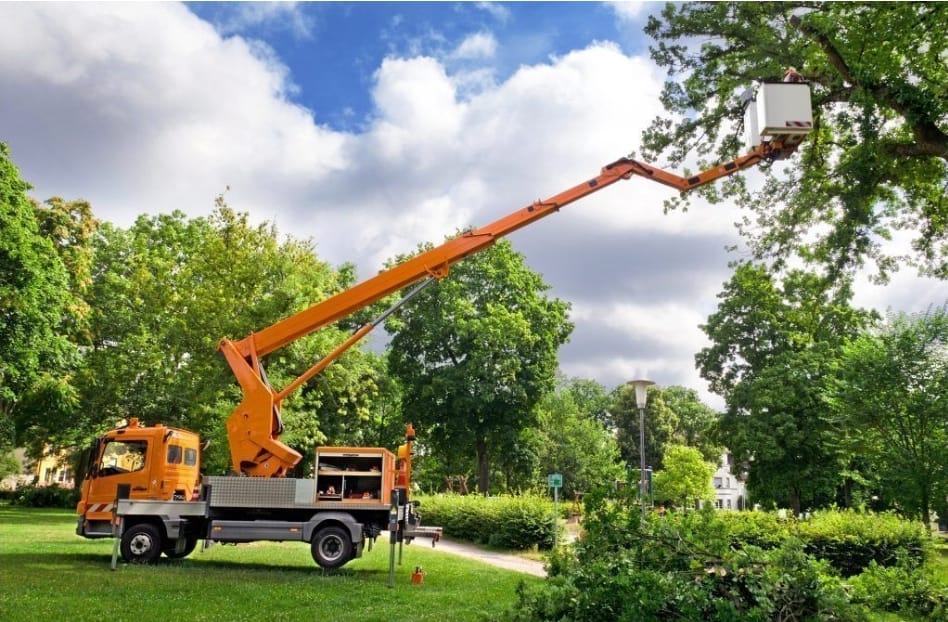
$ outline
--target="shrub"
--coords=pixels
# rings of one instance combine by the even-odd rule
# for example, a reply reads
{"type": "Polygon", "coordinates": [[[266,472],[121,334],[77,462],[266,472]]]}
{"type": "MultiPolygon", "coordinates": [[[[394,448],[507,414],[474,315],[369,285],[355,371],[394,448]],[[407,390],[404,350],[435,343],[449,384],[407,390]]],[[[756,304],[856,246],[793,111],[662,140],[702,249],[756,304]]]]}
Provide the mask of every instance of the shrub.
{"type": "Polygon", "coordinates": [[[895,566],[884,567],[872,561],[864,572],[849,580],[853,602],[864,604],[874,610],[911,613],[935,621],[948,622],[948,588],[939,585],[926,566],[921,566],[903,556],[895,566]]]}
{"type": "Polygon", "coordinates": [[[17,488],[11,498],[11,504],[26,507],[74,508],[79,500],[80,490],[65,488],[55,485],[45,486],[28,485],[17,488]]]}
{"type": "Polygon", "coordinates": [[[752,511],[744,512],[724,512],[719,514],[728,531],[732,545],[737,548],[748,546],[753,546],[765,549],[775,548],[788,538],[794,529],[795,523],[794,519],[782,519],[775,512],[752,511]]]}
{"type": "Polygon", "coordinates": [[[579,621],[623,620],[650,621],[668,620],[755,621],[780,620],[860,620],[860,610],[849,605],[843,586],[827,564],[807,555],[801,542],[790,538],[769,551],[749,545],[734,549],[725,519],[712,511],[671,514],[665,517],[649,516],[643,524],[638,507],[598,500],[587,506],[586,537],[573,547],[554,553],[551,557],[547,583],[518,591],[519,604],[503,618],[515,622],[566,620],[579,621]]]}
{"type": "Polygon", "coordinates": [[[781,519],[773,512],[751,512],[721,513],[721,518],[725,523],[733,546],[740,547],[751,545],[766,549],[774,548],[791,536],[799,538],[804,544],[807,552],[817,558],[826,560],[845,577],[855,576],[863,571],[873,561],[882,566],[894,565],[903,551],[915,565],[923,564],[929,538],[927,532],[920,523],[908,521],[889,513],[881,514],[848,510],[827,510],[816,513],[807,520],[781,519]]]}
{"type": "Polygon", "coordinates": [[[524,622],[563,620],[717,620],[721,621],[832,620],[865,620],[866,609],[901,609],[939,622],[947,622],[945,586],[939,587],[930,566],[923,564],[929,538],[922,526],[893,516],[843,511],[822,511],[808,520],[780,519],[775,513],[755,512],[730,513],[707,510],[642,516],[633,491],[612,500],[603,492],[587,494],[583,539],[549,556],[547,583],[518,591],[518,608],[507,613],[505,620],[524,622]]]}
{"type": "Polygon", "coordinates": [[[888,513],[879,514],[846,510],[830,510],[815,513],[810,519],[795,523],[794,531],[806,544],[806,550],[816,557],[827,560],[846,578],[862,573],[873,561],[880,566],[894,566],[903,555],[906,562],[918,566],[923,564],[930,536],[921,523],[908,521],[888,513]]]}
{"type": "Polygon", "coordinates": [[[447,495],[419,496],[421,514],[425,523],[443,527],[445,535],[503,548],[524,550],[531,548],[548,549],[553,546],[554,534],[552,503],[544,497],[531,495],[516,497],[504,496],[494,497],[447,495]]]}

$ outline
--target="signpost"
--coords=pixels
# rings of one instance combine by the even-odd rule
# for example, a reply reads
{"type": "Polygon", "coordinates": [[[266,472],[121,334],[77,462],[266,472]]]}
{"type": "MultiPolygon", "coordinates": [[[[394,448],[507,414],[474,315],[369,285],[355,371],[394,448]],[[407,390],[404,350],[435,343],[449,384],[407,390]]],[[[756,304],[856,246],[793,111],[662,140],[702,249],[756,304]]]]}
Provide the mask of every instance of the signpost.
{"type": "Polygon", "coordinates": [[[554,538],[554,550],[557,545],[558,521],[557,503],[558,501],[558,490],[562,487],[563,475],[559,473],[548,474],[548,487],[553,488],[554,492],[553,532],[554,538]]]}

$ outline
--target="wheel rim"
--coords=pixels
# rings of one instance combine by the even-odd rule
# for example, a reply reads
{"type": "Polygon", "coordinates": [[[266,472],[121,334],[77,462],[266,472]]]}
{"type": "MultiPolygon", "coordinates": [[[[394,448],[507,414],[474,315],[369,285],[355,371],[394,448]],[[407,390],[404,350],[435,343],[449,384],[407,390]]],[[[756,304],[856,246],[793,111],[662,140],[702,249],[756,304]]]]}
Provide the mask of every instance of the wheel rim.
{"type": "Polygon", "coordinates": [[[319,549],[322,556],[327,560],[333,561],[339,558],[342,554],[344,548],[344,544],[342,540],[339,536],[333,534],[325,537],[320,541],[319,549]]]}
{"type": "Polygon", "coordinates": [[[132,554],[136,556],[142,556],[147,554],[152,548],[153,543],[150,537],[144,534],[136,534],[129,542],[129,549],[132,554]]]}

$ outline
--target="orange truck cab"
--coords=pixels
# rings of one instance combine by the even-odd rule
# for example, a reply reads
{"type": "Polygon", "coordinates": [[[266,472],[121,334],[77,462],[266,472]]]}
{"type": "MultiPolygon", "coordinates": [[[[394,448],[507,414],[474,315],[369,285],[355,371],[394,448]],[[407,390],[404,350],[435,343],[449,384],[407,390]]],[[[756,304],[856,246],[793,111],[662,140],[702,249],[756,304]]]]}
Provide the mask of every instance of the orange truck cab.
{"type": "Polygon", "coordinates": [[[77,534],[87,537],[111,537],[114,505],[118,496],[127,494],[127,498],[139,500],[190,500],[198,493],[200,485],[200,443],[198,435],[185,430],[159,425],[147,427],[141,426],[135,417],[127,425],[111,431],[96,439],[90,450],[89,463],[82,486],[80,500],[77,505],[78,522],[77,534]]]}

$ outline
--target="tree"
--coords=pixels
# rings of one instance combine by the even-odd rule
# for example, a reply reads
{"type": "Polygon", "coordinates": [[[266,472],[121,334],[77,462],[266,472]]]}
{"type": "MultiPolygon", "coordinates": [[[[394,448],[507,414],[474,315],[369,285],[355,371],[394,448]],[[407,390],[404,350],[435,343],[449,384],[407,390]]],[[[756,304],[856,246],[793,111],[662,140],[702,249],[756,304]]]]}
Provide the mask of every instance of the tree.
{"type": "Polygon", "coordinates": [[[653,482],[654,496],[657,500],[666,501],[678,507],[694,507],[697,501],[714,501],[715,495],[711,480],[716,468],[714,464],[705,460],[701,452],[696,448],[677,444],[667,447],[664,458],[664,468],[655,473],[653,482]]]}
{"type": "Polygon", "coordinates": [[[514,447],[521,430],[536,423],[535,405],[553,387],[557,349],[566,341],[573,327],[567,318],[568,303],[544,296],[549,287],[523,264],[523,257],[506,241],[502,240],[492,247],[455,265],[450,276],[426,290],[385,324],[392,336],[388,352],[389,369],[403,387],[403,412],[423,427],[427,445],[441,454],[445,466],[456,474],[464,473],[471,457],[475,455],[480,492],[488,494],[491,458],[514,447]]]}
{"type": "Polygon", "coordinates": [[[605,390],[594,381],[578,379],[563,380],[555,390],[544,397],[538,408],[538,424],[535,432],[538,438],[539,475],[557,472],[563,474],[563,489],[568,492],[584,492],[610,484],[623,474],[617,442],[614,437],[596,417],[600,399],[587,399],[592,395],[606,396],[605,390]]]}
{"type": "MultiPolygon", "coordinates": [[[[611,394],[612,400],[609,411],[622,458],[629,467],[638,469],[641,463],[640,456],[639,412],[633,387],[624,384],[615,388],[611,394]]],[[[665,403],[660,394],[659,387],[649,387],[645,415],[645,428],[644,443],[646,468],[661,469],[665,449],[671,442],[678,424],[677,415],[665,403]]]]}
{"type": "Polygon", "coordinates": [[[748,488],[758,502],[788,505],[798,514],[803,507],[822,506],[832,501],[850,460],[839,437],[846,432],[837,426],[822,397],[822,380],[838,361],[843,343],[868,324],[871,314],[850,307],[851,292],[847,284],[831,285],[826,279],[801,271],[790,271],[780,282],[761,266],[741,263],[721,294],[719,307],[702,328],[713,343],[696,355],[699,372],[726,401],[726,410],[721,423],[721,441],[733,452],[738,462],[750,462],[748,488]]]}
{"type": "Polygon", "coordinates": [[[884,246],[895,229],[914,231],[912,260],[926,273],[948,277],[948,221],[946,217],[948,160],[948,67],[944,60],[948,44],[948,5],[941,3],[830,3],[794,2],[778,3],[668,3],[660,17],[651,17],[645,31],[655,39],[651,57],[670,74],[661,98],[666,110],[680,115],[677,121],[658,117],[644,134],[643,152],[650,160],[663,154],[678,165],[691,153],[716,160],[733,157],[741,148],[738,127],[743,111],[737,96],[755,80],[779,80],[789,66],[797,69],[811,85],[815,128],[785,171],[772,167],[761,190],[750,191],[739,176],[701,191],[709,199],[732,198],[751,211],[742,228],[760,258],[785,259],[793,253],[840,273],[874,259],[881,278],[898,267],[901,252],[884,246]]]}
{"type": "Polygon", "coordinates": [[[76,351],[60,331],[71,300],[66,268],[52,243],[40,232],[33,204],[26,194],[31,185],[21,179],[5,144],[0,143],[0,454],[31,440],[25,427],[29,427],[29,419],[24,412],[24,406],[41,386],[53,386],[62,378],[58,373],[76,351]]]}
{"type": "Polygon", "coordinates": [[[59,339],[63,341],[63,355],[44,366],[43,372],[20,403],[15,425],[20,432],[20,444],[27,448],[29,454],[36,457],[57,446],[73,446],[76,440],[69,432],[80,404],[76,380],[82,369],[82,352],[87,350],[90,343],[89,323],[91,311],[88,298],[90,292],[92,265],[94,255],[93,240],[98,224],[92,213],[90,205],[84,201],[65,201],[57,196],[41,203],[31,200],[40,235],[50,242],[66,271],[66,280],[62,294],[65,302],[56,331],[59,339]]]}
{"type": "MultiPolygon", "coordinates": [[[[105,223],[96,236],[91,289],[90,346],[77,382],[82,400],[71,429],[77,437],[89,437],[129,417],[191,429],[212,442],[204,459],[207,472],[224,472],[229,465],[224,421],[240,399],[234,378],[216,349],[220,337],[239,337],[269,325],[348,286],[349,272],[338,272],[316,257],[309,242],[280,237],[271,224],[251,225],[246,215],[233,212],[220,197],[211,217],[189,219],[179,212],[152,217],[141,216],[128,231],[105,223]]],[[[282,440],[307,455],[315,444],[327,440],[327,431],[343,433],[336,417],[366,418],[374,392],[374,375],[364,353],[354,348],[299,393],[284,402],[282,413],[286,431],[282,440]]],[[[273,386],[284,386],[344,338],[340,331],[330,327],[275,352],[264,361],[273,386]]]]}
{"type": "Polygon", "coordinates": [[[933,505],[943,506],[948,492],[948,310],[944,306],[916,316],[894,315],[882,329],[864,332],[846,345],[840,365],[828,392],[835,410],[844,417],[847,424],[860,431],[857,437],[859,451],[870,457],[886,498],[929,524],[933,505]]]}
{"type": "Polygon", "coordinates": [[[694,389],[674,385],[668,387],[658,388],[662,399],[669,410],[675,414],[676,425],[672,437],[675,443],[698,449],[705,461],[716,462],[720,457],[724,449],[713,435],[720,418],[718,413],[702,402],[694,389]]]}
{"type": "MultiPolygon", "coordinates": [[[[679,386],[660,387],[654,386],[649,389],[645,423],[646,465],[656,470],[663,468],[665,451],[670,446],[677,444],[692,446],[698,449],[706,460],[717,460],[723,450],[712,432],[718,420],[718,414],[702,402],[694,390],[679,386]]],[[[623,384],[612,393],[612,403],[608,407],[610,423],[615,430],[623,459],[630,465],[639,466],[638,410],[633,389],[623,384]]]]}

